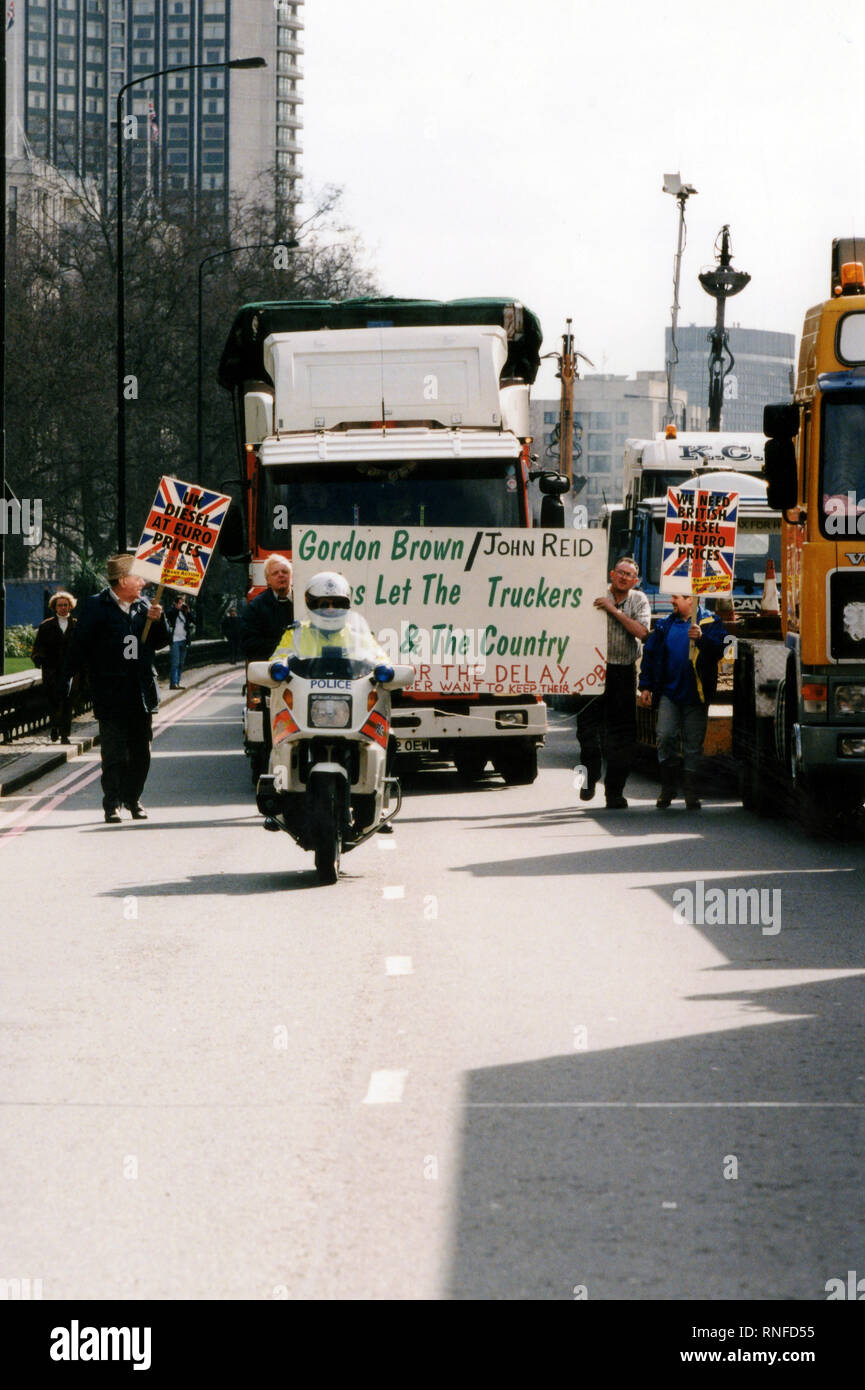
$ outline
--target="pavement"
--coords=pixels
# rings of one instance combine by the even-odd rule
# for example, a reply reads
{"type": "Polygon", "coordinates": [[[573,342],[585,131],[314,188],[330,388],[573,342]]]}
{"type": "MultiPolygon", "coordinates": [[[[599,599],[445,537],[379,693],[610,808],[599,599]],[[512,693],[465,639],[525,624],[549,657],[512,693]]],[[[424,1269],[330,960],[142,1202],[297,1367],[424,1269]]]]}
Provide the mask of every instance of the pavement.
{"type": "MultiPolygon", "coordinates": [[[[73,721],[69,746],[51,742],[46,733],[42,732],[16,739],[12,745],[4,745],[0,757],[0,799],[36,781],[50,771],[76,758],[99,743],[99,728],[96,719],[81,717],[73,721]]],[[[165,708],[187,691],[205,683],[215,675],[229,669],[226,662],[184,670],[183,687],[177,690],[170,690],[166,681],[160,680],[160,710],[165,708]]]]}

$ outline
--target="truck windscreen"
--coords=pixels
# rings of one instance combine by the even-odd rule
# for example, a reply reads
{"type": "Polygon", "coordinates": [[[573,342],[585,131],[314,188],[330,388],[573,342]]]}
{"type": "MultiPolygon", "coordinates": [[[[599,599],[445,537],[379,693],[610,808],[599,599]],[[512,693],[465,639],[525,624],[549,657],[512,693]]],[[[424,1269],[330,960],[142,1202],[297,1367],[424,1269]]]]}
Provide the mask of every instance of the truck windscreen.
{"type": "Polygon", "coordinates": [[[865,396],[858,391],[855,395],[845,393],[845,399],[824,398],[822,411],[821,462],[822,529],[828,536],[861,535],[865,530],[865,396]]]}
{"type": "Polygon", "coordinates": [[[369,464],[300,466],[262,469],[257,534],[262,549],[278,549],[286,547],[288,527],[301,524],[360,526],[473,526],[520,527],[526,525],[523,494],[516,461],[511,460],[473,460],[469,463],[406,463],[398,471],[387,471],[369,464]]]}

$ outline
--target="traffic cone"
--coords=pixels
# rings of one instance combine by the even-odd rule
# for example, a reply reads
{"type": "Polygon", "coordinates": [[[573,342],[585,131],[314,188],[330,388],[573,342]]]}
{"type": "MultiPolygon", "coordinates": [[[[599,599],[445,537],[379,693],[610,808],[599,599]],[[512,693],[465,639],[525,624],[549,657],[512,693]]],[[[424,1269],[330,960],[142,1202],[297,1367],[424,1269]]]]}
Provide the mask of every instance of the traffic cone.
{"type": "Polygon", "coordinates": [[[774,562],[771,558],[767,560],[761,604],[761,614],[765,616],[780,614],[779,596],[775,572],[774,562]]]}

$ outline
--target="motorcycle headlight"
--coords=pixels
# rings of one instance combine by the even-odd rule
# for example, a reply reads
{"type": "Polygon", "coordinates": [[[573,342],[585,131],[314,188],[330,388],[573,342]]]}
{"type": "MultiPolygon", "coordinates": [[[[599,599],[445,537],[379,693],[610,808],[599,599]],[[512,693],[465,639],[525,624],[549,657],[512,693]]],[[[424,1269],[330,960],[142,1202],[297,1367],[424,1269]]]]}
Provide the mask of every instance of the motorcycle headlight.
{"type": "Polygon", "coordinates": [[[347,696],[311,695],[309,701],[309,726],[316,728],[347,728],[351,721],[351,698],[347,696]]]}

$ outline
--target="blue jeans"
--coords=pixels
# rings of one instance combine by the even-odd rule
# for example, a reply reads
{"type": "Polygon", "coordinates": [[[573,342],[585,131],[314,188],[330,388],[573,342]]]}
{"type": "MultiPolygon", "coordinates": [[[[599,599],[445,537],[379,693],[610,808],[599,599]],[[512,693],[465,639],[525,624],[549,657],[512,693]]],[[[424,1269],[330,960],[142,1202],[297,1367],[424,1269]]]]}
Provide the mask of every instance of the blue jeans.
{"type": "Polygon", "coordinates": [[[170,686],[179,686],[184,664],[187,646],[187,641],[181,641],[171,643],[170,654],[170,686]]]}
{"type": "Polygon", "coordinates": [[[656,730],[657,750],[659,763],[676,762],[678,754],[678,738],[681,733],[685,773],[699,773],[708,719],[708,711],[705,705],[680,705],[663,694],[658,705],[656,730]]]}

